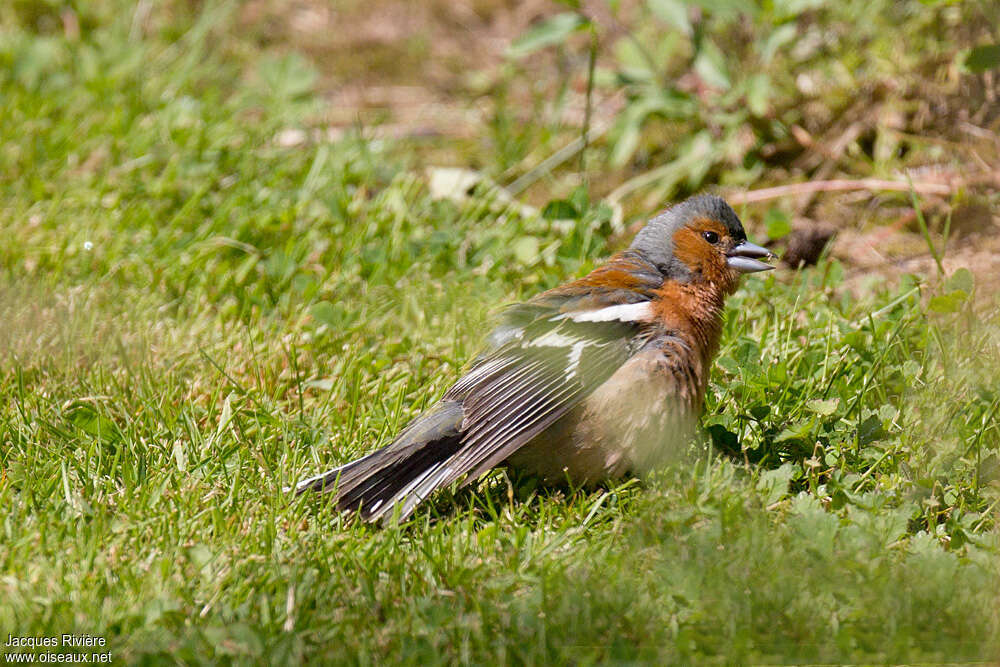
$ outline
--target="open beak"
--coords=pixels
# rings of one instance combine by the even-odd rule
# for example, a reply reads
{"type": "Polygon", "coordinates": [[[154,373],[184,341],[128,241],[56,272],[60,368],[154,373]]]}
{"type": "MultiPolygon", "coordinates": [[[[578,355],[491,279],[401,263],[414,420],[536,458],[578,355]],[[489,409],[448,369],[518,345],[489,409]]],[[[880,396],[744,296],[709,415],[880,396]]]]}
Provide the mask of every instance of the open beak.
{"type": "Polygon", "coordinates": [[[758,260],[757,258],[775,258],[774,254],[767,249],[744,240],[727,253],[727,265],[741,273],[750,273],[775,269],[774,266],[758,260]]]}

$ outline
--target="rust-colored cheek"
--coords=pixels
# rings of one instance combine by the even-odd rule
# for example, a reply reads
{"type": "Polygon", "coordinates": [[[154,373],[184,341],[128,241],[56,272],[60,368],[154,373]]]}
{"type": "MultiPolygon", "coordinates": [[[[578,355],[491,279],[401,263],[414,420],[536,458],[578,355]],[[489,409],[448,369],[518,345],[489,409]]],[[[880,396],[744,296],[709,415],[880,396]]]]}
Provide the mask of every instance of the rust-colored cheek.
{"type": "Polygon", "coordinates": [[[694,273],[699,275],[703,280],[714,284],[725,293],[729,293],[735,290],[738,278],[727,264],[724,254],[718,249],[705,241],[702,236],[702,231],[713,231],[719,233],[716,227],[722,228],[718,224],[713,222],[704,229],[694,229],[687,227],[677,231],[674,235],[674,255],[694,273]]]}

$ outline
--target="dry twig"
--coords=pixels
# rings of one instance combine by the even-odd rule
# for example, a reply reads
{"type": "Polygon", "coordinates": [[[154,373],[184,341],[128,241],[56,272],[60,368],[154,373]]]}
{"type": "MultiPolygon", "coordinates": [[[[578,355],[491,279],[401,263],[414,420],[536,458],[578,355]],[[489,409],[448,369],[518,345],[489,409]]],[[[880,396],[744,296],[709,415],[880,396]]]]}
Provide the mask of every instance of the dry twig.
{"type": "Polygon", "coordinates": [[[847,191],[854,190],[913,191],[922,194],[933,194],[946,195],[952,193],[955,187],[949,184],[933,182],[907,182],[878,179],[836,179],[834,180],[812,181],[766,188],[728,195],[727,200],[734,205],[760,202],[782,197],[821,192],[847,191]]]}

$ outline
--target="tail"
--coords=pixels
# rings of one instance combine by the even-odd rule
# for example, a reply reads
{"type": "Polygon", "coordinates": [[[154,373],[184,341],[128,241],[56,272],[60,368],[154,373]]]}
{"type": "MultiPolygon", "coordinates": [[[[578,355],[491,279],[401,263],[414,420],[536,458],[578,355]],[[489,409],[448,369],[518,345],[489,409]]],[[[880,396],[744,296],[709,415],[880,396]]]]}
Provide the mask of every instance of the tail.
{"type": "Polygon", "coordinates": [[[442,401],[410,423],[392,443],[364,457],[299,483],[296,487],[296,495],[311,491],[335,493],[337,506],[343,510],[357,511],[364,521],[373,522],[392,514],[398,504],[400,520],[409,516],[420,502],[438,487],[452,471],[447,462],[461,446],[463,411],[460,403],[453,401],[442,401]]]}

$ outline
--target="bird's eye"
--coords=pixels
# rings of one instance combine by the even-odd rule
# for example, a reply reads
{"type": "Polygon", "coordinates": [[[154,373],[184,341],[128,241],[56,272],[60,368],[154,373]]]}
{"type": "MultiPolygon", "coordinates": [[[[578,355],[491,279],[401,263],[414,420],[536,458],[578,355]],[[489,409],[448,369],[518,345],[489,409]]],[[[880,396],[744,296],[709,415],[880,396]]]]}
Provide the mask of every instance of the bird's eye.
{"type": "Polygon", "coordinates": [[[703,237],[708,243],[712,244],[716,244],[719,240],[719,235],[716,233],[711,231],[703,232],[703,237]]]}

